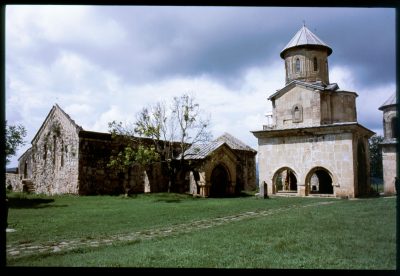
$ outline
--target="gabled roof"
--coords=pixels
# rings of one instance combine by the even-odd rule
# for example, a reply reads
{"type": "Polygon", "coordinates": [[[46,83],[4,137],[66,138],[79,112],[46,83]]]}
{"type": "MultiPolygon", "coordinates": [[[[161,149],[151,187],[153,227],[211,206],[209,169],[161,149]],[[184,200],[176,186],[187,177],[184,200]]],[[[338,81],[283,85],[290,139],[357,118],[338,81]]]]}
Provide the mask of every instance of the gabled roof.
{"type": "Polygon", "coordinates": [[[270,96],[269,96],[268,100],[272,100],[273,99],[281,96],[287,92],[292,88],[297,85],[314,90],[325,91],[337,91],[339,90],[339,86],[335,83],[333,83],[326,85],[319,81],[317,82],[305,82],[297,80],[293,80],[284,87],[276,92],[270,96]]]}
{"type": "Polygon", "coordinates": [[[313,33],[304,25],[302,27],[289,42],[280,53],[281,58],[284,58],[284,53],[288,50],[296,47],[303,46],[321,47],[326,49],[328,53],[328,57],[332,52],[332,49],[324,42],[313,33]]]}
{"type": "Polygon", "coordinates": [[[384,108],[389,106],[396,105],[396,92],[394,92],[379,108],[379,110],[383,110],[384,108]]]}
{"type": "Polygon", "coordinates": [[[59,104],[55,104],[50,111],[46,117],[38,131],[32,140],[31,143],[34,141],[41,132],[44,127],[46,123],[49,119],[52,114],[57,110],[59,110],[71,123],[77,130],[78,131],[84,130],[83,129],[83,128],[75,123],[75,121],[71,119],[71,117],[62,109],[57,105],[59,104]]]}
{"type": "Polygon", "coordinates": [[[214,140],[217,141],[222,141],[228,144],[230,148],[234,149],[235,150],[240,150],[247,151],[256,152],[255,150],[247,145],[246,144],[230,134],[225,132],[225,133],[216,139],[214,140]]]}
{"type": "Polygon", "coordinates": [[[256,154],[256,151],[235,137],[228,133],[225,133],[219,137],[211,142],[206,144],[196,144],[191,146],[185,153],[185,159],[203,159],[210,155],[213,152],[224,145],[228,147],[233,150],[237,150],[248,151],[256,154]]]}
{"type": "Polygon", "coordinates": [[[197,144],[190,147],[185,153],[185,159],[203,159],[210,155],[211,153],[226,143],[222,141],[213,141],[207,144],[197,144]]]}

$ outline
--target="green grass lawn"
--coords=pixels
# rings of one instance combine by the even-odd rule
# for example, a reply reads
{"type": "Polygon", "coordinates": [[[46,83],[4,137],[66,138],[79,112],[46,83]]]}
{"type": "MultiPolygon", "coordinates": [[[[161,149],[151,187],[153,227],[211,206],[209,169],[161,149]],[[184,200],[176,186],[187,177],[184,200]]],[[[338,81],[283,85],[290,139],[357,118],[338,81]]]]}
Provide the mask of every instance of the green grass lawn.
{"type": "Polygon", "coordinates": [[[130,233],[178,227],[184,225],[181,232],[145,239],[126,241],[116,241],[109,245],[101,245],[97,247],[81,246],[71,250],[49,253],[43,253],[14,256],[7,254],[7,266],[50,266],[131,267],[162,268],[166,267],[205,268],[212,268],[343,269],[395,269],[396,261],[396,198],[376,198],[353,200],[347,200],[319,198],[281,198],[260,199],[253,197],[245,197],[214,199],[194,198],[190,196],[177,194],[141,194],[134,197],[102,196],[83,197],[73,196],[55,196],[51,197],[13,193],[8,195],[10,206],[8,221],[9,227],[17,231],[6,234],[7,246],[40,245],[72,240],[96,241],[114,235],[126,235],[130,233]],[[206,228],[183,229],[189,223],[199,221],[218,221],[218,218],[242,214],[247,212],[269,214],[236,220],[206,228]],[[332,204],[317,205],[323,202],[331,202],[332,204]]]}

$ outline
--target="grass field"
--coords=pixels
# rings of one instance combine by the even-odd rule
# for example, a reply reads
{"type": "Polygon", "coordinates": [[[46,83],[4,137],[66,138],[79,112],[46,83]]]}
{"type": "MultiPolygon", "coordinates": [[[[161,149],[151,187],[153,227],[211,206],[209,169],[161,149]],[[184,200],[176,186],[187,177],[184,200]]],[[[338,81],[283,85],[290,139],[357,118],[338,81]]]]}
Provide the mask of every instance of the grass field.
{"type": "Polygon", "coordinates": [[[95,267],[196,268],[329,269],[365,269],[394,270],[396,262],[396,197],[349,200],[326,198],[316,198],[278,197],[266,199],[259,199],[252,196],[232,198],[214,199],[195,198],[179,194],[141,194],[133,197],[105,196],[80,197],[76,196],[55,196],[51,197],[11,193],[9,199],[8,227],[17,231],[7,233],[7,266],[95,267]]]}

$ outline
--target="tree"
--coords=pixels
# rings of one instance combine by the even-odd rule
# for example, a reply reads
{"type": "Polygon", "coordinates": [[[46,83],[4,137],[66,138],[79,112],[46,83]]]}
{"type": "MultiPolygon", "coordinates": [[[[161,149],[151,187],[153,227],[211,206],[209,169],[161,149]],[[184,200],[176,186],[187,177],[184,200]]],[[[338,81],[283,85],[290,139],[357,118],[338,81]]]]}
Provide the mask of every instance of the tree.
{"type": "Polygon", "coordinates": [[[382,153],[379,144],[383,142],[384,138],[382,136],[375,134],[369,140],[370,161],[370,166],[371,176],[374,177],[381,178],[383,177],[382,160],[382,153]]]}
{"type": "Polygon", "coordinates": [[[6,130],[5,137],[5,147],[6,159],[6,163],[10,163],[10,158],[15,155],[18,148],[19,147],[25,144],[24,138],[26,135],[26,130],[24,126],[20,124],[18,125],[7,125],[7,120],[5,123],[6,130]]]}
{"type": "Polygon", "coordinates": [[[177,174],[185,170],[184,161],[187,149],[192,145],[210,140],[211,135],[208,129],[210,120],[202,117],[203,112],[193,96],[186,94],[179,97],[174,97],[169,108],[165,102],[158,102],[143,108],[138,114],[133,126],[123,126],[121,122],[117,123],[114,121],[108,125],[112,134],[122,137],[128,137],[130,146],[126,147],[115,156],[111,156],[111,164],[114,159],[114,166],[120,166],[128,168],[134,164],[139,164],[144,167],[156,162],[160,162],[165,165],[169,177],[168,192],[172,189],[177,174]],[[151,145],[142,142],[138,137],[150,139],[151,145]],[[122,156],[122,160],[118,160],[118,156],[122,156]]]}

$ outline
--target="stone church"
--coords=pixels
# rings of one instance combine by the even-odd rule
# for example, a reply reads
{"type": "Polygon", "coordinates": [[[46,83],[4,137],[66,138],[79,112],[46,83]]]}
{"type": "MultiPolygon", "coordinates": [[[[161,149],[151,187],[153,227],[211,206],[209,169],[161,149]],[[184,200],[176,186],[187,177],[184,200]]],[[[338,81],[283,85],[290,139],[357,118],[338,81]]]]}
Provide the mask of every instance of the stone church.
{"type": "Polygon", "coordinates": [[[374,133],[357,122],[356,99],[357,93],[340,89],[337,83],[330,83],[329,76],[328,57],[333,53],[332,49],[305,26],[302,26],[280,53],[280,57],[284,60],[286,76],[285,86],[269,96],[268,100],[272,101],[272,123],[263,126],[263,130],[251,131],[258,140],[260,194],[309,196],[313,195],[346,198],[354,198],[368,193],[370,185],[369,149],[368,140],[374,133]]]}
{"type": "Polygon", "coordinates": [[[399,133],[398,127],[398,121],[396,103],[396,93],[393,93],[390,98],[385,101],[379,108],[379,110],[383,111],[383,121],[384,139],[382,143],[380,144],[382,152],[383,184],[384,182],[384,195],[391,195],[396,194],[395,185],[395,178],[397,174],[397,141],[399,133]]]}
{"type": "MultiPolygon", "coordinates": [[[[19,177],[9,178],[10,188],[16,191],[27,191],[51,195],[56,194],[67,194],[90,195],[106,194],[111,195],[150,192],[167,192],[169,179],[165,165],[159,162],[145,168],[138,166],[132,166],[129,170],[119,171],[107,166],[111,155],[115,155],[126,146],[123,137],[114,137],[109,133],[86,131],[73,120],[56,104],[52,108],[38,131],[31,142],[32,146],[18,159],[19,163],[18,167],[19,177]]],[[[226,133],[210,143],[201,145],[192,145],[185,157],[189,169],[179,176],[174,185],[173,192],[188,193],[205,197],[212,196],[219,197],[235,195],[244,190],[254,190],[256,186],[256,165],[255,161],[256,151],[229,134],[226,133]]],[[[144,144],[154,142],[146,138],[138,138],[144,144]]],[[[175,152],[179,155],[180,144],[176,144],[175,152]]]]}

